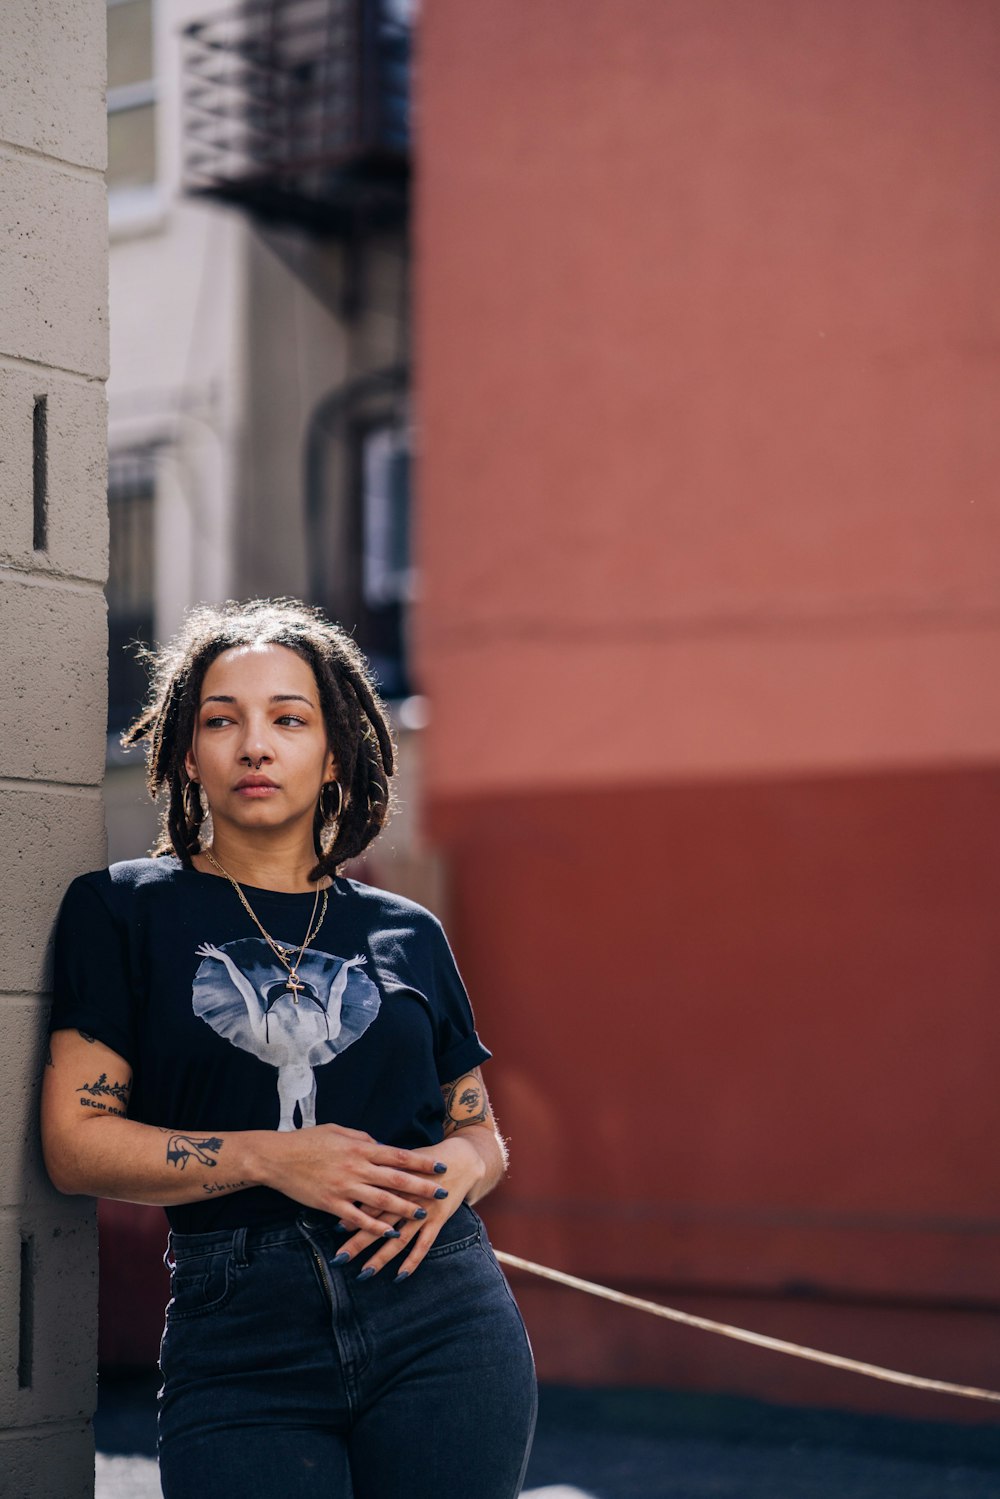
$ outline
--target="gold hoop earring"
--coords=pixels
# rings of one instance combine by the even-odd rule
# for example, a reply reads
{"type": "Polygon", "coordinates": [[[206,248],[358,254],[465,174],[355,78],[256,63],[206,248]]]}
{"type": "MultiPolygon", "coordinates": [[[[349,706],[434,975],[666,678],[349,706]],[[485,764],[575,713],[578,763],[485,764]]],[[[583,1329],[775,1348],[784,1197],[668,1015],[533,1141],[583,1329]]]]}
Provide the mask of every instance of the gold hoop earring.
{"type": "Polygon", "coordinates": [[[340,818],[343,808],[343,790],[339,780],[332,780],[324,783],[320,796],[320,806],[325,821],[335,821],[340,818]],[[337,793],[336,809],[332,810],[329,805],[330,790],[335,786],[337,793]]]}
{"type": "Polygon", "coordinates": [[[185,815],[189,822],[195,822],[203,813],[200,792],[200,783],[195,780],[189,780],[184,787],[182,798],[185,815]]]}

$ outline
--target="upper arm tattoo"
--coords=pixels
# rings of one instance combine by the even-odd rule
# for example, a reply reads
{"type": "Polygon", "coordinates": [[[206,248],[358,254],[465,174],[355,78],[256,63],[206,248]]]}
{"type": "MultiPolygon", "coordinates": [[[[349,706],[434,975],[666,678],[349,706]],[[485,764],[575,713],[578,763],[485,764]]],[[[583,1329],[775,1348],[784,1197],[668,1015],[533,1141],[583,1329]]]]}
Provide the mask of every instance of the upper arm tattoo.
{"type": "Polygon", "coordinates": [[[480,1068],[477,1067],[454,1081],[441,1087],[445,1105],[444,1133],[445,1137],[463,1127],[490,1121],[491,1117],[488,1099],[480,1068]]]}
{"type": "Polygon", "coordinates": [[[85,1083],[75,1090],[78,1094],[88,1095],[79,1099],[80,1106],[125,1118],[132,1080],[109,1082],[107,1074],[102,1072],[94,1083],[85,1083]]]}

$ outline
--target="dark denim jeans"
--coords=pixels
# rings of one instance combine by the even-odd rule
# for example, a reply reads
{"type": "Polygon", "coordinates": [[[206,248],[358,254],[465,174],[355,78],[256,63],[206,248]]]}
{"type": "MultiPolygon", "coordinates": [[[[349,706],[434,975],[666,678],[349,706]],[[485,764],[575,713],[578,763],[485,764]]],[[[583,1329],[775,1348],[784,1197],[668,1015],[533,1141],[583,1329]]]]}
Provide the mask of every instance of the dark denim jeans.
{"type": "Polygon", "coordinates": [[[171,1236],[172,1291],[161,1350],[159,1453],[164,1499],[462,1499],[512,1499],[520,1492],[534,1425],[536,1394],[532,1355],[519,1313],[477,1215],[464,1204],[445,1225],[435,1245],[412,1277],[397,1284],[394,1263],[367,1281],[358,1281],[367,1253],[343,1267],[331,1264],[346,1236],[332,1221],[305,1209],[298,1220],[278,1227],[171,1236]]]}

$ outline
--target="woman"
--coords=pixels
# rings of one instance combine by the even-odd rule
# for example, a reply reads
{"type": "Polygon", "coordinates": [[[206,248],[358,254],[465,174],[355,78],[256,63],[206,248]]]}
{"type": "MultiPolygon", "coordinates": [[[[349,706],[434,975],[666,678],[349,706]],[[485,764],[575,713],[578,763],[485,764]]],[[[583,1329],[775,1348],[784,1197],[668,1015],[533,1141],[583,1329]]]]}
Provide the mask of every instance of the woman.
{"type": "Polygon", "coordinates": [[[531,1355],[519,1315],[472,1206],[501,1179],[507,1164],[479,1068],[490,1055],[476,1034],[468,1001],[440,924],[419,905],[338,875],[337,866],[369,845],[388,817],[394,758],[388,719],[353,640],[305,605],[265,601],[196,611],[157,662],[151,705],[126,734],[126,743],[147,743],[149,790],[168,796],[155,855],[76,879],[65,898],[57,932],[51,1048],[42,1104],[47,1169],[60,1190],[164,1205],[170,1224],[171,1294],[161,1352],[159,1455],[165,1499],[281,1498],[444,1499],[450,1494],[507,1499],[519,1493],[536,1409],[531,1355]]]}

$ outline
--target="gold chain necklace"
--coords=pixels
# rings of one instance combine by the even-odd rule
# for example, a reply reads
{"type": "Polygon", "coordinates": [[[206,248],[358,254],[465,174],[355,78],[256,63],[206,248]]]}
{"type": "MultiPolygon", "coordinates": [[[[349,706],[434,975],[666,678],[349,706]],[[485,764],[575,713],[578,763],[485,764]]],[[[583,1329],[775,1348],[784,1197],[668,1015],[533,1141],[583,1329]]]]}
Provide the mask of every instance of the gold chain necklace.
{"type": "Polygon", "coordinates": [[[254,911],[239,884],[208,848],[203,851],[208,859],[231,884],[239,899],[271,949],[289,974],[288,983],[295,1004],[299,1004],[299,993],[305,986],[298,974],[298,967],[309,944],[321,928],[327,912],[328,902],[328,886],[322,889],[323,902],[318,921],[316,917],[320,894],[320,886],[316,887],[313,907],[306,934],[296,956],[290,961],[292,950],[283,947],[266,930],[254,911]]]}

